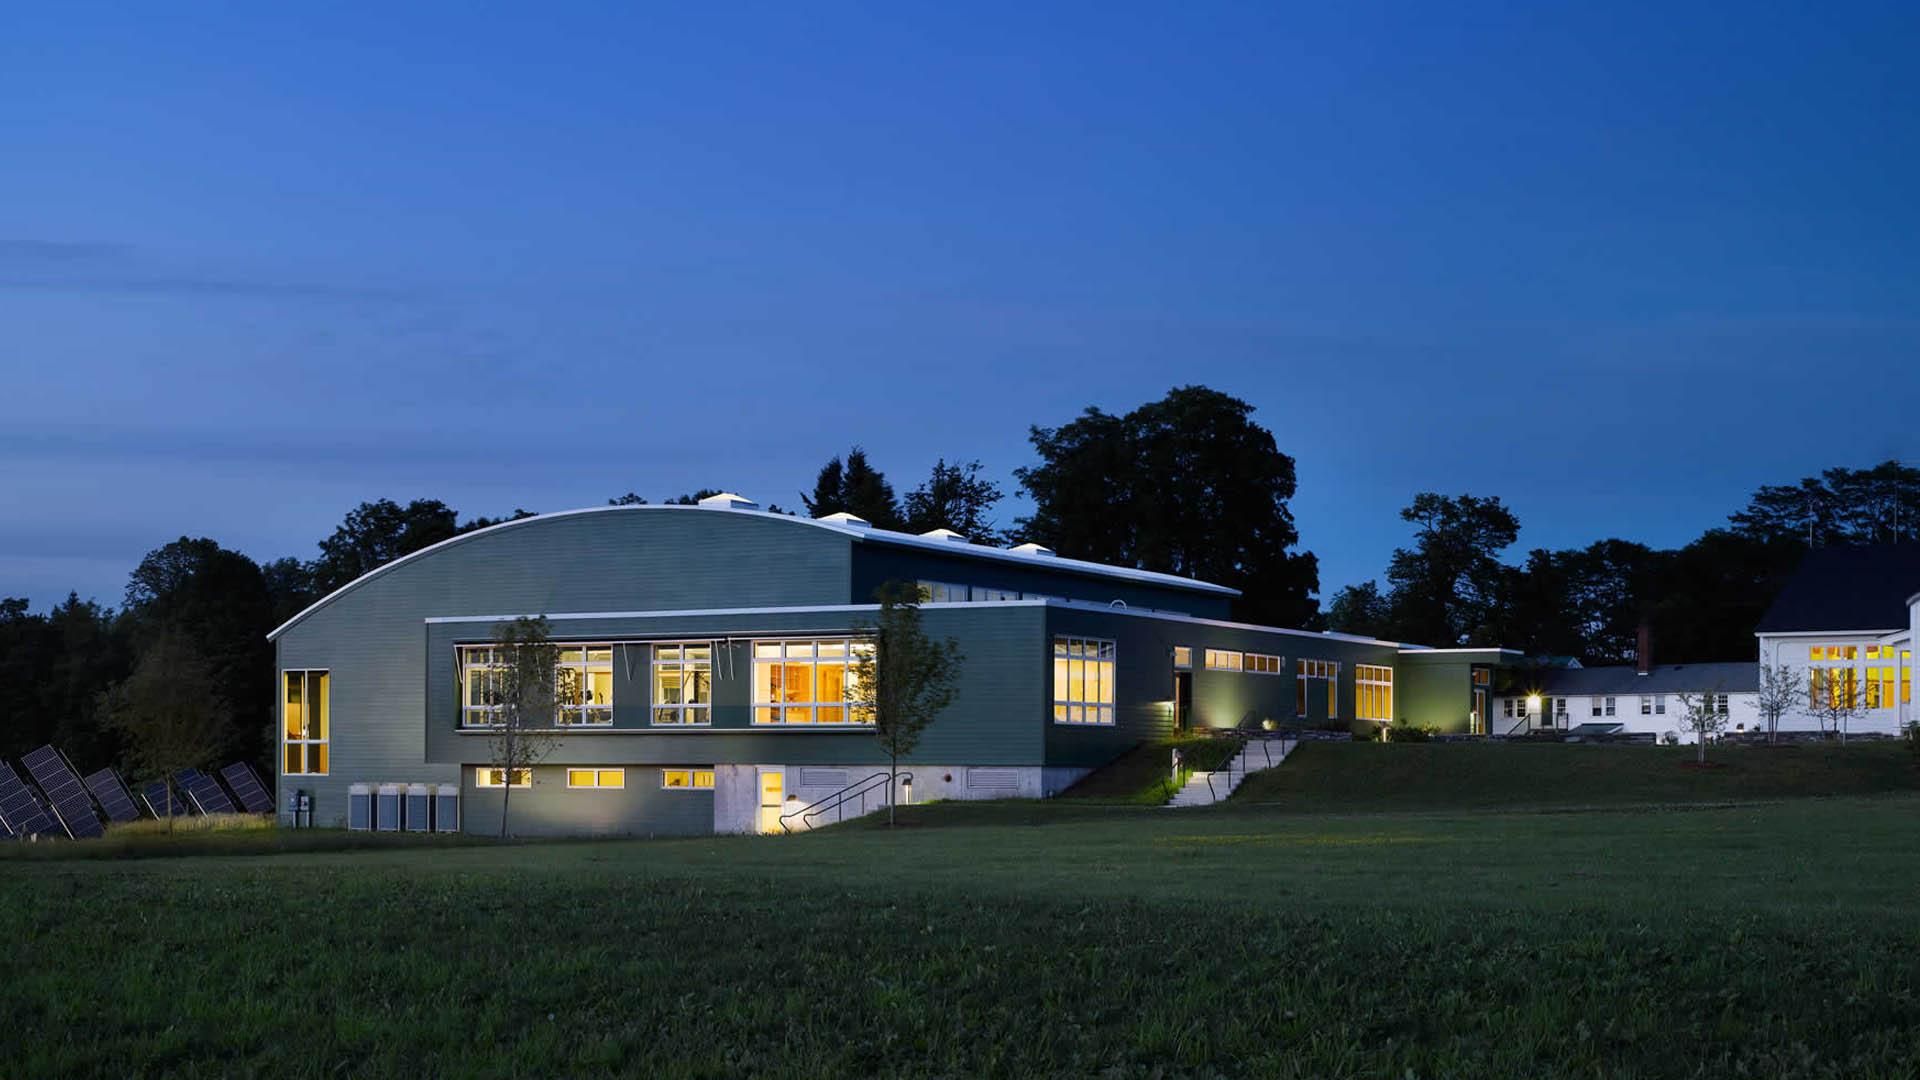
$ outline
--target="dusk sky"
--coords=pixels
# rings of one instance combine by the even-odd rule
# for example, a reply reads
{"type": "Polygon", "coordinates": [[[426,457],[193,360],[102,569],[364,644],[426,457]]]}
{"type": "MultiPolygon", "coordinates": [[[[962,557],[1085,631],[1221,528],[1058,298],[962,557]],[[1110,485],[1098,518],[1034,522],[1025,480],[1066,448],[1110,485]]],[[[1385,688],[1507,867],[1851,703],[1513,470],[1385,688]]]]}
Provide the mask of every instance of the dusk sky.
{"type": "Polygon", "coordinates": [[[1841,465],[1920,459],[1920,81],[1913,70],[1920,4],[1607,4],[1549,9],[1538,4],[1006,5],[185,5],[11,4],[0,23],[0,591],[43,610],[71,590],[116,605],[141,554],[181,535],[209,536],[258,558],[303,557],[362,499],[439,497],[469,516],[593,505],[632,489],[652,500],[710,486],[793,507],[823,461],[858,442],[903,493],[940,457],[980,460],[1011,490],[1030,424],[1061,425],[1091,404],[1118,413],[1192,382],[1244,397],[1298,465],[1301,544],[1322,559],[1322,593],[1377,575],[1408,532],[1395,513],[1419,490],[1502,496],[1523,521],[1519,553],[1619,536],[1668,546],[1722,522],[1754,489],[1841,465]]]}

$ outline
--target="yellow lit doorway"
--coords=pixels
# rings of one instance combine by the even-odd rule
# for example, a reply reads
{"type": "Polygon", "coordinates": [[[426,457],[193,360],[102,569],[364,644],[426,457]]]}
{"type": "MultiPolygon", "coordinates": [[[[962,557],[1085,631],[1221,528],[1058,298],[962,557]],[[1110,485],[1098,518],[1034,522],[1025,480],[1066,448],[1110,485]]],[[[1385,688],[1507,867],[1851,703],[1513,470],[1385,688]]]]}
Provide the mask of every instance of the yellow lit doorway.
{"type": "Polygon", "coordinates": [[[783,769],[777,767],[762,767],[759,771],[760,806],[759,811],[759,832],[763,834],[777,834],[783,831],[780,820],[783,811],[784,795],[783,769]]]}

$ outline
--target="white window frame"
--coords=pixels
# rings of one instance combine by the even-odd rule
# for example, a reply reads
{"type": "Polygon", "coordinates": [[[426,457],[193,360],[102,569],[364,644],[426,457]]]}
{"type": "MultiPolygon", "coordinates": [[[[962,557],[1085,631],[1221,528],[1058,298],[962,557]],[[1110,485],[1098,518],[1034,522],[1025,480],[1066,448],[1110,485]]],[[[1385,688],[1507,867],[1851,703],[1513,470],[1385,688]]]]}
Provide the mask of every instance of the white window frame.
{"type": "Polygon", "coordinates": [[[512,772],[523,779],[519,782],[508,784],[494,781],[493,774],[499,773],[504,774],[505,770],[498,767],[484,765],[475,767],[475,787],[485,789],[502,789],[510,786],[514,789],[529,789],[532,785],[532,767],[516,767],[512,772]]]}
{"type": "Polygon", "coordinates": [[[566,787],[571,790],[622,790],[626,787],[624,767],[568,766],[566,770],[566,787]],[[575,773],[588,773],[595,782],[583,784],[575,782],[575,773]],[[604,775],[610,773],[616,774],[619,782],[610,784],[602,782],[604,775]]]}
{"type": "Polygon", "coordinates": [[[654,642],[650,649],[648,722],[650,726],[666,728],[711,727],[713,679],[713,658],[717,648],[712,640],[654,642]],[[660,691],[659,674],[663,668],[679,668],[680,692],[683,701],[679,704],[666,704],[657,700],[660,691]],[[707,701],[703,703],[685,702],[691,682],[690,675],[702,669],[706,672],[707,701]],[[707,649],[707,660],[689,659],[687,649],[707,649]],[[662,650],[679,649],[679,658],[662,660],[662,650]],[[661,721],[662,712],[678,715],[678,720],[661,721]]]}
{"type": "Polygon", "coordinates": [[[876,647],[872,639],[850,636],[827,636],[794,639],[766,638],[753,640],[750,644],[752,725],[763,729],[784,728],[799,730],[822,728],[829,730],[874,728],[873,702],[860,697],[856,667],[862,653],[870,653],[876,647]],[[809,678],[815,701],[762,701],[760,669],[764,666],[786,666],[807,663],[812,669],[809,678]],[[844,665],[844,697],[839,700],[819,700],[819,667],[822,662],[844,665]],[[840,708],[845,719],[838,721],[819,720],[821,709],[840,708]],[[843,655],[821,657],[821,646],[844,647],[843,655]],[[786,712],[806,708],[808,720],[786,720],[786,712]],[[776,647],[781,651],[779,657],[762,657],[762,650],[776,647]],[[771,710],[773,716],[763,719],[763,710],[771,710]],[[800,647],[808,649],[807,655],[796,654],[800,647]],[[796,655],[787,656],[788,649],[795,649],[796,655]]]}
{"type": "Polygon", "coordinates": [[[281,713],[279,719],[280,744],[278,763],[282,776],[325,776],[330,774],[332,718],[330,704],[330,669],[320,668],[282,668],[279,691],[281,713]],[[322,717],[327,738],[316,739],[309,737],[291,738],[287,735],[286,710],[287,679],[289,675],[301,675],[302,732],[311,733],[314,676],[321,676],[322,717]],[[329,770],[292,772],[286,771],[287,749],[291,744],[302,747],[301,756],[303,767],[311,758],[311,747],[322,746],[329,770]]]}
{"type": "MultiPolygon", "coordinates": [[[[614,725],[613,654],[617,646],[610,642],[556,642],[555,685],[555,713],[551,726],[556,729],[609,728],[614,725]],[[604,705],[587,703],[588,674],[597,668],[608,673],[607,701],[604,705]],[[562,691],[570,676],[579,688],[577,704],[562,701],[562,691]],[[558,659],[570,651],[577,651],[581,659],[577,661],[558,659]],[[591,653],[602,651],[608,655],[605,661],[589,659],[591,653]],[[578,719],[562,719],[571,715],[578,719]]],[[[468,643],[456,645],[455,670],[460,706],[459,728],[466,730],[488,730],[500,726],[486,717],[498,712],[502,706],[473,703],[474,673],[502,666],[493,662],[491,653],[502,646],[490,643],[468,643]],[[487,663],[477,664],[470,657],[482,652],[489,653],[487,663]]]]}
{"type": "Polygon", "coordinates": [[[1204,651],[1204,665],[1207,670],[1236,671],[1244,671],[1244,655],[1241,651],[1213,649],[1209,648],[1204,651]]]}
{"type": "Polygon", "coordinates": [[[1616,716],[1617,699],[1613,696],[1604,697],[1604,716],[1608,717],[1612,717],[1616,716]]]}
{"type": "Polygon", "coordinates": [[[1113,640],[1059,634],[1052,639],[1052,719],[1055,724],[1080,727],[1089,726],[1111,727],[1116,724],[1116,699],[1117,647],[1113,640]],[[1072,670],[1075,663],[1082,665],[1081,698],[1072,697],[1072,670]],[[1090,684],[1097,687],[1091,695],[1087,691],[1090,684]],[[1089,668],[1093,678],[1088,680],[1089,668]]]}
{"type": "Polygon", "coordinates": [[[1393,670],[1392,666],[1355,663],[1356,700],[1356,717],[1360,719],[1391,722],[1393,718],[1393,670]],[[1368,704],[1370,697],[1373,702],[1373,712],[1385,715],[1369,715],[1368,704]],[[1371,695],[1366,691],[1370,688],[1375,692],[1371,695]]]}
{"type": "Polygon", "coordinates": [[[1277,655],[1248,652],[1243,654],[1243,671],[1250,673],[1272,675],[1284,675],[1286,668],[1285,658],[1277,655]]]}

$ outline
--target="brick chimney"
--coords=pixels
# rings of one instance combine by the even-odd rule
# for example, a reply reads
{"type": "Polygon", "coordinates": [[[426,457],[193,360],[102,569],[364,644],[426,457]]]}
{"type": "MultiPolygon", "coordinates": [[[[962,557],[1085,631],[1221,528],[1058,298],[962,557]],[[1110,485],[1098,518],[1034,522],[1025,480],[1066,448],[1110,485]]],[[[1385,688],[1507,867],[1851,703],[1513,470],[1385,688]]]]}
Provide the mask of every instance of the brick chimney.
{"type": "Polygon", "coordinates": [[[1636,651],[1636,670],[1638,676],[1646,676],[1650,674],[1652,666],[1652,633],[1650,623],[1643,619],[1638,625],[1636,651]]]}

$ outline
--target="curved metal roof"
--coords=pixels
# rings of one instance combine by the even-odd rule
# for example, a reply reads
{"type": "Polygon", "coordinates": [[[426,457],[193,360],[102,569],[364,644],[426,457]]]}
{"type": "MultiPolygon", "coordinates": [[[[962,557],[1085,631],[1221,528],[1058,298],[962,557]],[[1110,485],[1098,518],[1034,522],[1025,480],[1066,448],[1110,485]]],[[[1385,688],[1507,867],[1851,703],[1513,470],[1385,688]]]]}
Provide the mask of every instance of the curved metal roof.
{"type": "Polygon", "coordinates": [[[267,635],[270,641],[344,594],[397,567],[447,547],[499,531],[557,519],[591,514],[641,512],[680,512],[745,515],[831,531],[859,542],[874,542],[912,548],[938,554],[1012,563],[1056,572],[1110,578],[1190,591],[1232,596],[1240,595],[1240,590],[1180,576],[959,541],[754,510],[716,506],[658,505],[641,504],[591,507],[533,515],[457,535],[384,564],[351,581],[296,614],[267,635]]]}

